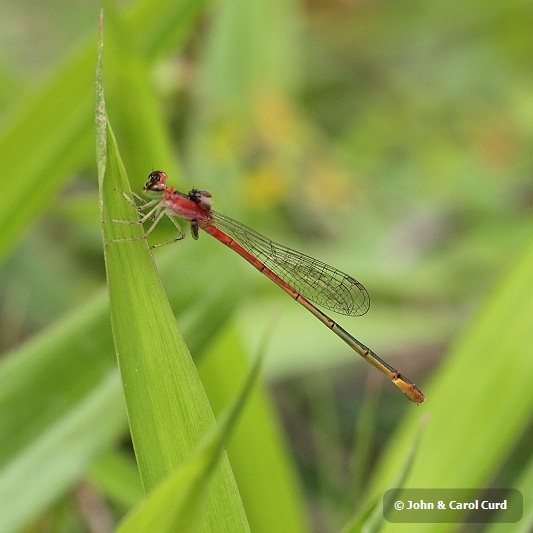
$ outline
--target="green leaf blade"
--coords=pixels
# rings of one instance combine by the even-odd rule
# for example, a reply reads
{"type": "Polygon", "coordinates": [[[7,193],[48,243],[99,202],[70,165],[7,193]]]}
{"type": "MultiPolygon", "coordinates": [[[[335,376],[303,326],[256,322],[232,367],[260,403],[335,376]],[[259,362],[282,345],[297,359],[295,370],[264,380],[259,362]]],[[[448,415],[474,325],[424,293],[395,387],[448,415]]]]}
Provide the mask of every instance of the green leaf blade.
{"type": "MultiPolygon", "coordinates": [[[[102,220],[112,328],[126,402],[131,433],[144,490],[151,490],[188,459],[203,436],[214,424],[214,417],[194,365],[176,324],[172,310],[164,292],[146,241],[142,239],[143,229],[137,222],[137,211],[122,193],[129,194],[128,181],[109,122],[105,118],[100,58],[96,86],[97,146],[107,148],[97,154],[98,162],[102,220]]],[[[210,483],[204,524],[224,524],[224,529],[230,531],[246,531],[248,526],[238,491],[227,460],[225,460],[210,483]]]]}

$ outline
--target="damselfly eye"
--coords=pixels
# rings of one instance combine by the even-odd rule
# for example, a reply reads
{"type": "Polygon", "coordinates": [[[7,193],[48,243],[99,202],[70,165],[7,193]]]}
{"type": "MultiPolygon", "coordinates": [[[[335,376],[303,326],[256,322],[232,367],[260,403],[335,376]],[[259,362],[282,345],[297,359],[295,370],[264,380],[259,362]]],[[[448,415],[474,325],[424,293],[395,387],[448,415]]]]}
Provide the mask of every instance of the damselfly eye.
{"type": "Polygon", "coordinates": [[[162,171],[153,171],[149,176],[146,184],[144,185],[143,190],[146,191],[160,192],[164,191],[166,187],[165,183],[167,179],[166,173],[162,171]]]}

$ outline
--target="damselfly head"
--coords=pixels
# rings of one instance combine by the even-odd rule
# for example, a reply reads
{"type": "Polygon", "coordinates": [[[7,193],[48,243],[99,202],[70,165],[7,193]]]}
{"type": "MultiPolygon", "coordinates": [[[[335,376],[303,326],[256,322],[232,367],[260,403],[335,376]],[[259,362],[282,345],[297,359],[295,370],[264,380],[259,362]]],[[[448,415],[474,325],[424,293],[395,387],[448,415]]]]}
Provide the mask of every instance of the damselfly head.
{"type": "Polygon", "coordinates": [[[156,196],[160,194],[165,191],[166,187],[165,183],[167,179],[167,176],[165,172],[157,170],[150,173],[147,181],[143,188],[143,192],[151,195],[150,193],[154,193],[153,195],[156,196]]]}

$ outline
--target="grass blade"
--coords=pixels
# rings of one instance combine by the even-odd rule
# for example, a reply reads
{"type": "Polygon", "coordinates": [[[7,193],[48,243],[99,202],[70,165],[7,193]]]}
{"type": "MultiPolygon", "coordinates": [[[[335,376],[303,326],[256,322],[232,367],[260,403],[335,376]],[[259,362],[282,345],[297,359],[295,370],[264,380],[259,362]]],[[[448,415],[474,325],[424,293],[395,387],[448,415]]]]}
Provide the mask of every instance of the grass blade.
{"type": "Polygon", "coordinates": [[[117,533],[135,533],[141,531],[157,533],[171,533],[178,530],[182,532],[192,531],[197,521],[205,492],[205,481],[211,474],[222,452],[224,444],[228,441],[235,425],[240,416],[253,388],[257,381],[264,354],[265,349],[264,342],[261,350],[244,383],[232,405],[220,419],[217,427],[207,435],[199,446],[197,452],[185,465],[172,475],[153,491],[145,502],[122,524],[117,533]]]}
{"type": "MultiPolygon", "coordinates": [[[[146,241],[142,238],[143,230],[136,222],[138,213],[119,191],[129,192],[128,180],[118,152],[118,148],[105,113],[102,79],[102,61],[100,49],[96,86],[97,155],[105,253],[113,334],[125,396],[131,433],[144,490],[151,490],[186,461],[191,455],[205,433],[214,423],[214,418],[206,396],[189,353],[178,330],[174,317],[158,276],[146,241]],[[112,220],[130,221],[135,223],[123,225],[112,220]]],[[[224,460],[212,479],[205,517],[206,524],[224,524],[223,529],[230,531],[247,530],[247,524],[241,502],[228,462],[224,460]]]]}
{"type": "MultiPolygon", "coordinates": [[[[530,382],[531,354],[533,350],[533,332],[530,321],[533,311],[533,247],[515,265],[513,269],[488,301],[480,314],[440,370],[435,373],[435,382],[427,387],[428,402],[423,408],[431,416],[408,486],[416,488],[486,488],[500,465],[504,463],[529,423],[533,409],[533,390],[530,382]]],[[[390,471],[399,460],[420,415],[416,410],[402,424],[379,468],[375,489],[383,490],[390,471]]],[[[424,531],[444,531],[454,529],[452,524],[424,524],[424,531]]],[[[410,529],[400,524],[394,524],[394,532],[410,529]]]]}

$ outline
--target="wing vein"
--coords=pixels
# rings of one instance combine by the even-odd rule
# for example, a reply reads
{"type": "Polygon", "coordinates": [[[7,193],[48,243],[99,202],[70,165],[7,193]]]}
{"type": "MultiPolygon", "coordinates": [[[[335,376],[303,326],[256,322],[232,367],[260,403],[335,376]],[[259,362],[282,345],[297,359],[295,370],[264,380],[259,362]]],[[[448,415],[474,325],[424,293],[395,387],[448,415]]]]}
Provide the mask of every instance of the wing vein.
{"type": "Polygon", "coordinates": [[[324,308],[346,315],[357,316],[365,314],[368,310],[370,305],[369,295],[363,285],[354,278],[333,267],[315,259],[270,240],[248,227],[218,212],[212,211],[213,223],[237,242],[251,254],[256,257],[278,276],[293,287],[306,298],[324,308]]]}

